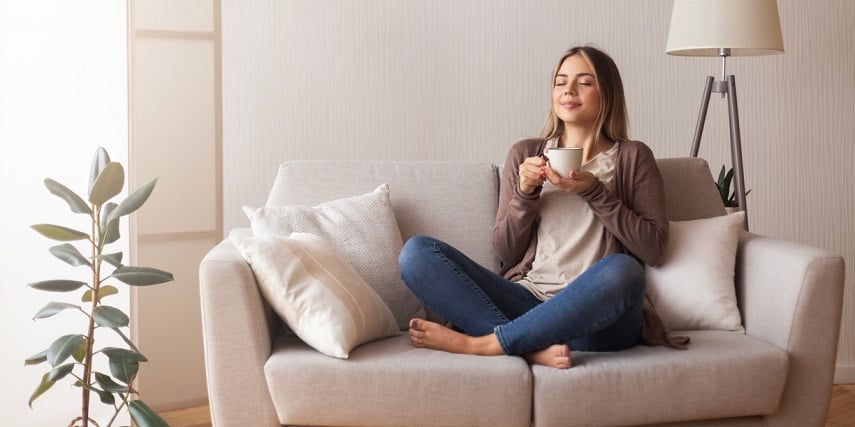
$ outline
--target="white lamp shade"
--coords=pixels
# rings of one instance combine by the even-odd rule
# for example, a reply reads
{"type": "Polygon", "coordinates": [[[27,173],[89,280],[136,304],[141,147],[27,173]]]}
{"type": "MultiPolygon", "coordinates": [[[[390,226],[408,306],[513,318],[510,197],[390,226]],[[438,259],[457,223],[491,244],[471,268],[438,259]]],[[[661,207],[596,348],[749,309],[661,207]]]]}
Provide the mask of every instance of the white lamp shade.
{"type": "Polygon", "coordinates": [[[666,51],[668,55],[691,56],[719,56],[719,50],[723,48],[730,49],[730,56],[749,56],[778,54],[784,51],[777,4],[775,0],[674,0],[666,51]]]}

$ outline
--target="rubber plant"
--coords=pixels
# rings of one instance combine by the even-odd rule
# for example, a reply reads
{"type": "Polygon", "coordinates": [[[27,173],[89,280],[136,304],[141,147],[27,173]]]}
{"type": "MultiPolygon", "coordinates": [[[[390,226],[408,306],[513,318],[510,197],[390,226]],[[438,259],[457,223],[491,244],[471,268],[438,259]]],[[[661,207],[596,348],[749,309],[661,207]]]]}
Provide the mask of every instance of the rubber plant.
{"type": "Polygon", "coordinates": [[[45,237],[61,243],[48,249],[54,257],[72,266],[90,270],[83,276],[91,278],[88,282],[62,279],[47,280],[28,284],[31,288],[42,291],[66,293],[81,291],[80,305],[63,302],[50,302],[35,314],[34,320],[46,319],[68,310],[86,317],[86,330],[82,333],[64,335],[53,341],[47,349],[26,359],[24,365],[37,365],[47,362],[50,367],[29,399],[29,407],[40,396],[61,380],[68,379],[81,390],[81,415],[71,420],[69,427],[111,427],[120,413],[126,409],[138,427],[169,426],[166,422],[141,400],[133,386],[141,363],[147,360],[122,329],[129,327],[129,317],[120,309],[107,304],[107,298],[118,293],[119,289],[111,283],[117,282],[132,286],[149,286],[173,281],[173,274],[153,268],[129,266],[122,264],[123,252],[107,252],[105,247],[119,241],[120,219],[139,209],[150,196],[156,183],[156,179],[139,188],[118,204],[110,201],[123,190],[125,176],[122,164],[111,162],[107,151],[100,147],[96,151],[91,166],[87,201],[61,183],[48,178],[44,182],[49,192],[65,201],[72,212],[88,216],[90,229],[86,232],[58,225],[42,224],[32,225],[33,229],[45,237]],[[115,411],[107,424],[101,425],[89,416],[90,398],[94,393],[102,403],[114,406],[115,411]],[[127,344],[127,348],[111,347],[96,349],[96,332],[114,332],[127,344]],[[95,371],[95,361],[105,359],[110,373],[95,371]],[[84,247],[83,252],[70,242],[75,242],[84,247]]]}

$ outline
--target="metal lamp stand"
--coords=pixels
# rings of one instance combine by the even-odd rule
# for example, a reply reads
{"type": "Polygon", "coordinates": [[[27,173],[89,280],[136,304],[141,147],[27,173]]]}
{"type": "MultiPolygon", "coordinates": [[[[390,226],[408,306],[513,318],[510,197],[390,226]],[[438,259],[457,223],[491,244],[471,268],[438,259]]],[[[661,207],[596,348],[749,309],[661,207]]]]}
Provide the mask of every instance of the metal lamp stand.
{"type": "Polygon", "coordinates": [[[702,98],[701,105],[692,145],[691,156],[697,158],[708,109],[711,92],[721,93],[722,98],[727,96],[728,100],[729,121],[732,163],[734,174],[734,184],[739,210],[745,211],[743,228],[748,231],[748,216],[744,180],[740,132],[735,79],[734,75],[726,75],[726,59],[730,54],[730,49],[719,49],[719,55],[722,59],[722,81],[715,81],[713,76],[707,76],[705,83],[705,88],[702,98]]]}

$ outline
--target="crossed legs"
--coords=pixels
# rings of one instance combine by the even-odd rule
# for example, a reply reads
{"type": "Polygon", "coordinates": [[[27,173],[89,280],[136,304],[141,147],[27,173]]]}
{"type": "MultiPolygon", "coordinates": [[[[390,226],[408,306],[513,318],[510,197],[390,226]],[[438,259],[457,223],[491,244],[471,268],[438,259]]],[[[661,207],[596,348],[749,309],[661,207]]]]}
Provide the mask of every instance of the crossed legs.
{"type": "Polygon", "coordinates": [[[439,324],[420,319],[413,319],[410,324],[410,338],[415,346],[465,354],[492,355],[508,354],[522,356],[531,363],[561,368],[571,367],[570,348],[589,351],[611,351],[635,345],[640,335],[644,282],[643,270],[633,258],[621,255],[608,257],[596,264],[561,292],[545,302],[540,301],[520,286],[479,265],[449,245],[430,237],[416,236],[407,242],[399,258],[402,277],[411,290],[430,308],[453,323],[462,333],[439,324]]]}

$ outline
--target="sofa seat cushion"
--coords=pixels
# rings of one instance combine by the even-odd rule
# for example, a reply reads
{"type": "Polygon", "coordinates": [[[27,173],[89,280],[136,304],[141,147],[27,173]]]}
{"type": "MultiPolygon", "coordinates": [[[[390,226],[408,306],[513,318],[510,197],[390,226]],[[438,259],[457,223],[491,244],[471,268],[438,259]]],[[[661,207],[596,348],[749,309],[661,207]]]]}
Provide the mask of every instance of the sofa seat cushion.
{"type": "Polygon", "coordinates": [[[271,356],[265,364],[265,374],[280,423],[290,425],[381,426],[530,426],[532,382],[530,369],[522,358],[501,356],[495,357],[468,356],[414,348],[405,335],[371,342],[354,349],[347,360],[332,358],[315,351],[295,337],[282,336],[277,339],[271,356]]]}
{"type": "Polygon", "coordinates": [[[650,424],[688,420],[773,414],[777,411],[788,373],[788,358],[784,351],[744,334],[722,331],[679,332],[692,338],[688,350],[640,346],[614,353],[571,353],[574,367],[564,371],[535,365],[532,370],[534,384],[533,407],[534,426],[585,426],[606,425],[613,426],[650,424]]]}

